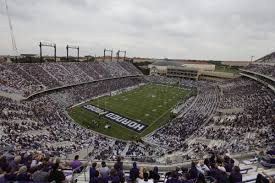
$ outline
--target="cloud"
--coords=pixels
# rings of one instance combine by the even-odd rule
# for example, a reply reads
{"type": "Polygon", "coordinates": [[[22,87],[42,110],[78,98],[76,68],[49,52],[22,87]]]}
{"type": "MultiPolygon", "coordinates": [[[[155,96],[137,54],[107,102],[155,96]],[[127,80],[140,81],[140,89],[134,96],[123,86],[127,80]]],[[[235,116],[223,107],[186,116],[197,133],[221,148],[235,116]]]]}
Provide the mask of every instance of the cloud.
{"type": "MultiPolygon", "coordinates": [[[[44,40],[57,43],[58,47],[57,54],[65,55],[65,44],[79,44],[81,55],[90,54],[102,55],[104,47],[108,48],[126,50],[130,56],[159,57],[201,59],[242,60],[248,60],[251,55],[260,57],[274,49],[275,27],[274,21],[275,17],[274,0],[259,1],[255,0],[213,0],[209,1],[203,0],[175,0],[171,1],[159,0],[114,0],[46,0],[8,0],[17,44],[20,52],[38,53],[38,42],[44,40]]],[[[0,54],[11,54],[11,45],[9,29],[3,1],[0,1],[0,54]]],[[[50,54],[50,50],[46,50],[50,54]]]]}

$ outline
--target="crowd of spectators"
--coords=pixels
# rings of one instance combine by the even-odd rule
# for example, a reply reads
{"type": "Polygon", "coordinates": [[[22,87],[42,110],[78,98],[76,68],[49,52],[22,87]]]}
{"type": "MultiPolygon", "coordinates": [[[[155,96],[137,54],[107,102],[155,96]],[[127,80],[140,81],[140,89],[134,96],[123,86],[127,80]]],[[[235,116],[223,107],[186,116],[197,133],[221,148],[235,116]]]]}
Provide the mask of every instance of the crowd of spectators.
{"type": "MultiPolygon", "coordinates": [[[[212,151],[202,160],[198,160],[192,161],[190,166],[177,167],[173,170],[169,172],[160,172],[158,166],[154,166],[153,168],[148,168],[144,166],[139,166],[135,161],[130,169],[131,170],[125,170],[122,157],[118,156],[115,163],[113,165],[107,164],[104,160],[99,163],[92,160],[91,162],[84,160],[80,161],[78,155],[75,156],[73,160],[62,160],[44,152],[38,151],[29,152],[9,150],[3,153],[0,152],[0,182],[54,182],[58,183],[67,182],[73,182],[77,181],[77,174],[81,174],[88,171],[89,179],[88,177],[90,183],[122,183],[126,182],[131,183],[154,183],[159,181],[163,181],[167,183],[204,183],[208,182],[223,183],[239,183],[243,181],[243,175],[240,168],[235,161],[229,154],[222,154],[212,151]]],[[[263,183],[261,182],[273,183],[275,180],[264,172],[257,174],[256,183],[263,183]]]]}
{"type": "Polygon", "coordinates": [[[163,154],[161,147],[158,152],[152,147],[147,144],[142,143],[128,142],[129,143],[117,140],[100,135],[80,126],[72,121],[64,110],[72,105],[92,98],[105,93],[138,85],[145,81],[141,78],[120,78],[120,79],[101,81],[97,83],[92,83],[78,86],[63,90],[53,92],[49,94],[44,94],[27,101],[17,102],[0,96],[1,110],[0,117],[1,141],[10,145],[17,149],[36,149],[45,151],[58,156],[65,156],[68,154],[79,151],[86,148],[93,147],[90,151],[95,159],[111,159],[123,152],[130,157],[144,157],[147,155],[163,154]]]}
{"type": "Polygon", "coordinates": [[[56,183],[60,183],[66,181],[68,182],[72,180],[73,172],[74,170],[76,173],[78,167],[74,167],[75,163],[71,162],[62,161],[58,158],[53,157],[49,154],[38,151],[31,152],[19,151],[9,151],[2,154],[0,152],[0,182],[16,182],[14,181],[23,182],[50,182],[55,181],[56,183]]]}
{"type": "MultiPolygon", "coordinates": [[[[275,127],[272,116],[272,102],[275,97],[273,92],[266,87],[254,81],[244,78],[240,78],[204,85],[202,83],[197,84],[198,94],[191,107],[184,110],[184,114],[180,115],[170,123],[163,127],[157,130],[148,137],[147,140],[161,146],[183,151],[188,152],[184,159],[197,158],[202,158],[205,152],[218,149],[223,152],[239,153],[240,152],[247,152],[257,148],[262,148],[266,147],[274,142],[275,127]]],[[[172,83],[169,77],[166,81],[163,77],[161,82],[172,83]]]]}
{"type": "Polygon", "coordinates": [[[244,70],[252,71],[260,74],[261,74],[275,78],[275,65],[263,64],[251,64],[244,68],[244,70]]]}
{"type": "Polygon", "coordinates": [[[227,155],[221,156],[223,155],[216,154],[212,152],[210,157],[203,160],[197,161],[192,161],[191,166],[188,168],[184,167],[180,169],[181,168],[178,168],[174,171],[166,173],[166,175],[168,178],[167,183],[192,183],[194,182],[205,183],[207,179],[211,182],[224,183],[235,183],[242,182],[242,175],[240,171],[240,168],[234,164],[234,160],[227,155]]]}
{"type": "Polygon", "coordinates": [[[190,80],[175,78],[170,78],[163,76],[145,76],[145,78],[148,82],[161,84],[172,85],[179,85],[191,88],[196,88],[202,85],[205,85],[209,83],[209,81],[200,81],[190,80]]]}
{"type": "Polygon", "coordinates": [[[270,90],[254,81],[242,78],[219,82],[195,81],[155,76],[141,77],[127,77],[141,74],[132,64],[125,62],[90,62],[79,63],[69,62],[64,63],[18,64],[0,64],[0,87],[2,91],[17,92],[27,96],[36,92],[69,85],[75,85],[40,94],[24,101],[19,102],[8,98],[0,97],[0,140],[4,143],[10,145],[13,149],[26,151],[39,150],[51,155],[64,157],[69,154],[78,152],[84,149],[88,149],[92,157],[101,160],[113,159],[120,154],[142,161],[155,161],[155,157],[159,157],[169,150],[178,150],[191,152],[196,158],[197,152],[219,149],[225,151],[235,152],[248,151],[258,147],[265,147],[274,141],[274,124],[272,120],[272,112],[271,108],[274,95],[270,90]],[[165,126],[155,131],[145,138],[145,142],[125,142],[100,135],[75,123],[67,114],[65,110],[73,105],[104,94],[108,95],[112,92],[144,84],[150,82],[162,84],[179,85],[197,89],[197,96],[188,101],[178,116],[165,126]],[[217,110],[229,110],[238,108],[241,112],[222,113],[217,110]],[[187,141],[192,137],[204,139],[206,141],[187,141]],[[213,146],[204,142],[215,141],[213,146]]]}
{"type": "MultiPolygon", "coordinates": [[[[192,150],[194,153],[194,158],[198,157],[197,152],[201,152],[219,149],[220,151],[234,153],[245,152],[249,152],[259,148],[265,148],[274,143],[275,125],[272,116],[272,102],[275,97],[273,92],[271,90],[256,82],[248,79],[240,78],[241,79],[236,79],[219,83],[220,94],[219,99],[218,109],[208,123],[203,127],[197,130],[192,136],[197,139],[187,143],[187,147],[186,151],[192,150]]],[[[203,156],[203,153],[199,156],[199,158],[203,156]]]]}
{"type": "Polygon", "coordinates": [[[255,62],[262,63],[275,63],[275,52],[273,52],[260,58],[255,61],[255,62]]]}
{"type": "Polygon", "coordinates": [[[115,78],[128,76],[141,75],[141,72],[130,63],[126,62],[57,62],[59,63],[52,62],[47,63],[26,63],[22,64],[14,63],[1,64],[0,67],[0,87],[1,91],[12,93],[17,93],[22,95],[26,97],[37,92],[41,92],[45,90],[72,85],[76,85],[80,83],[85,83],[102,79],[115,78]]]}

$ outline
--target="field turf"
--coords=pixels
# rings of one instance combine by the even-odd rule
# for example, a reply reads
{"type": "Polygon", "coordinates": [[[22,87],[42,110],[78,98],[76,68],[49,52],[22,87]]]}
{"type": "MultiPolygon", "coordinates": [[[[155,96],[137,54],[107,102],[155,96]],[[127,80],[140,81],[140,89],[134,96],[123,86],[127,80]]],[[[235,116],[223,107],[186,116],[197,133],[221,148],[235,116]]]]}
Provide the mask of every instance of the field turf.
{"type": "Polygon", "coordinates": [[[187,97],[193,92],[190,90],[181,88],[174,86],[169,86],[153,84],[149,84],[140,87],[136,89],[129,91],[113,96],[106,96],[95,99],[67,110],[70,116],[77,122],[81,125],[103,134],[121,139],[128,140],[134,140],[137,138],[142,137],[151,132],[157,128],[168,122],[171,117],[170,112],[172,108],[176,105],[179,100],[185,97],[187,97]],[[94,105],[108,110],[119,114],[124,116],[149,125],[147,129],[140,133],[134,131],[115,123],[105,118],[99,118],[97,114],[86,110],[82,106],[89,103],[94,105]],[[106,130],[105,125],[109,125],[112,127],[106,130]]]}

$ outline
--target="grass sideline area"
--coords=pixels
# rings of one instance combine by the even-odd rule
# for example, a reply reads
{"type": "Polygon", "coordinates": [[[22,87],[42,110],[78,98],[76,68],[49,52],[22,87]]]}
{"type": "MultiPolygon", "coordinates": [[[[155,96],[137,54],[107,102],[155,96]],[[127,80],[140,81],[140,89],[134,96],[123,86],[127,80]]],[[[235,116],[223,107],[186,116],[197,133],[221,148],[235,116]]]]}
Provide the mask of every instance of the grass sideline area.
{"type": "Polygon", "coordinates": [[[171,109],[174,108],[180,99],[190,96],[193,92],[192,90],[188,89],[181,88],[176,86],[169,86],[153,84],[148,84],[130,91],[123,92],[117,95],[111,96],[106,96],[95,99],[75,107],[67,110],[69,115],[77,122],[83,126],[103,134],[125,140],[135,140],[138,138],[142,137],[151,132],[157,128],[168,122],[171,118],[171,109]],[[140,133],[134,131],[115,123],[105,118],[99,118],[97,114],[86,110],[82,106],[89,103],[94,105],[122,115],[149,125],[147,129],[140,133]],[[112,127],[106,130],[105,125],[109,125],[112,127]]]}

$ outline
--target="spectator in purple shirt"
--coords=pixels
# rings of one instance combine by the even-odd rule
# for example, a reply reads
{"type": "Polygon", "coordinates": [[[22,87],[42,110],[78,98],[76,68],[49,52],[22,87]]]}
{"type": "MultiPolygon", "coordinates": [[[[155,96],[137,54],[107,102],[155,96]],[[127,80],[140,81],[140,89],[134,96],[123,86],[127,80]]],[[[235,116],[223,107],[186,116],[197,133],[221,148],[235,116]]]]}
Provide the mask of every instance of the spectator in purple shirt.
{"type": "Polygon", "coordinates": [[[238,166],[234,166],[234,167],[229,177],[230,183],[235,183],[242,182],[242,174],[240,172],[240,168],[238,166]]]}
{"type": "Polygon", "coordinates": [[[271,149],[266,152],[266,154],[268,154],[272,156],[274,156],[275,154],[275,146],[274,149],[271,149]]]}
{"type": "Polygon", "coordinates": [[[93,163],[92,164],[92,168],[91,166],[89,171],[90,175],[90,180],[91,180],[95,177],[97,169],[96,171],[96,169],[97,163],[95,162],[93,163]]]}
{"type": "Polygon", "coordinates": [[[95,172],[95,176],[90,179],[89,183],[99,183],[99,172],[97,169],[95,172]]]}
{"type": "Polygon", "coordinates": [[[71,168],[73,169],[77,168],[81,166],[81,162],[79,160],[79,155],[76,155],[74,159],[71,163],[71,168]]]}
{"type": "Polygon", "coordinates": [[[137,165],[135,161],[133,164],[133,166],[130,171],[130,175],[129,176],[132,181],[135,181],[137,177],[138,179],[139,175],[139,167],[138,169],[137,165]]]}
{"type": "Polygon", "coordinates": [[[71,163],[71,167],[74,171],[75,168],[77,173],[81,172],[83,168],[81,166],[82,164],[79,160],[79,155],[76,155],[74,159],[71,163]]]}

